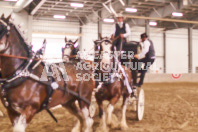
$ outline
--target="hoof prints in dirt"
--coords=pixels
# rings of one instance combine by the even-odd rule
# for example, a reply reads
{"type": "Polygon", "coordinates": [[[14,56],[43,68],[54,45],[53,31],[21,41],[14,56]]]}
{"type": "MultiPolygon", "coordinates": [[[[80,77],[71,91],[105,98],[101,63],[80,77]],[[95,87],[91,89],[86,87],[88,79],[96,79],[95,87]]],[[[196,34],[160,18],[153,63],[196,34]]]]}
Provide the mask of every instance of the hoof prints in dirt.
{"type": "MultiPolygon", "coordinates": [[[[143,120],[139,122],[135,120],[135,115],[133,111],[129,108],[126,113],[127,117],[127,123],[129,128],[124,131],[128,132],[182,132],[196,132],[198,129],[198,83],[160,83],[158,84],[145,84],[143,87],[145,91],[145,98],[146,96],[145,103],[146,103],[145,108],[145,114],[143,120]]],[[[45,132],[49,131],[56,132],[70,132],[76,123],[76,119],[71,115],[63,108],[61,108],[53,111],[54,115],[58,118],[58,123],[55,123],[47,113],[43,111],[35,116],[30,124],[27,129],[27,132],[45,132]]],[[[11,132],[12,130],[11,124],[5,109],[1,103],[0,105],[0,110],[5,114],[2,118],[0,115],[0,132],[11,132]]],[[[114,113],[120,121],[121,118],[121,101],[116,105],[114,113]]],[[[93,128],[94,132],[99,125],[98,109],[94,118],[94,124],[93,128]]],[[[108,130],[111,132],[118,132],[123,131],[120,127],[116,128],[112,128],[108,130]]]]}

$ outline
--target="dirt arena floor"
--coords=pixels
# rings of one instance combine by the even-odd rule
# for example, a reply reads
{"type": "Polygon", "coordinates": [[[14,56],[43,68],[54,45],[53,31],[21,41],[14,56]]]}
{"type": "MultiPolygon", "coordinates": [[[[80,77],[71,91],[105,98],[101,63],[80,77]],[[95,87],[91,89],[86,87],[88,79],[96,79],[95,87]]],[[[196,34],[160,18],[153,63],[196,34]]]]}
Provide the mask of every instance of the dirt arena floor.
{"type": "MultiPolygon", "coordinates": [[[[124,132],[198,132],[198,83],[159,83],[157,84],[145,84],[143,87],[145,91],[146,98],[145,111],[144,119],[139,122],[134,119],[134,112],[129,109],[127,112],[127,121],[129,129],[124,132]]],[[[55,123],[48,114],[44,111],[36,115],[33,119],[31,123],[27,128],[27,132],[70,132],[76,121],[76,120],[73,116],[68,113],[66,109],[61,108],[53,111],[59,122],[55,123]]],[[[5,115],[4,117],[0,117],[0,132],[11,132],[12,130],[11,124],[5,110],[0,103],[0,110],[2,110],[5,115]]],[[[114,113],[118,116],[119,120],[121,117],[121,108],[120,110],[121,100],[116,106],[114,113]]],[[[95,123],[94,124],[94,131],[99,124],[99,117],[96,115],[94,118],[95,123]]],[[[111,132],[121,132],[120,128],[110,129],[111,132]]]]}

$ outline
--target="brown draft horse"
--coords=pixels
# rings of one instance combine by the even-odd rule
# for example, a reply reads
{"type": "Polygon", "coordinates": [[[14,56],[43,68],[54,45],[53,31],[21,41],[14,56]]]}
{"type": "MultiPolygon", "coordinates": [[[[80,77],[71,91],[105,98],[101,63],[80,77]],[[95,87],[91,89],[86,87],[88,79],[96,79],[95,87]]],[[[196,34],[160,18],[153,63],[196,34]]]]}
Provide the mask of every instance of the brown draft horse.
{"type": "MultiPolygon", "coordinates": [[[[9,117],[14,128],[13,129],[14,132],[25,132],[26,127],[30,122],[36,113],[41,111],[42,105],[48,95],[48,87],[44,84],[29,77],[20,77],[20,78],[0,86],[1,100],[7,110],[9,117]]],[[[26,66],[27,59],[23,59],[8,57],[6,56],[16,56],[29,57],[30,53],[28,48],[20,34],[12,23],[9,23],[10,16],[6,18],[2,14],[0,21],[0,65],[2,76],[2,78],[6,80],[12,78],[26,66]]],[[[73,95],[68,93],[59,87],[64,87],[66,81],[62,78],[58,82],[59,88],[54,91],[48,105],[46,109],[62,104],[62,106],[66,108],[74,115],[78,118],[78,122],[73,130],[83,131],[83,130],[87,132],[91,131],[93,122],[92,118],[89,115],[89,104],[81,100],[77,97],[73,95]],[[77,99],[79,103],[80,109],[76,108],[75,102],[77,99]]],[[[86,74],[90,71],[82,70],[76,70],[73,64],[64,63],[64,67],[67,73],[66,89],[76,92],[79,96],[89,101],[91,100],[91,96],[93,89],[95,85],[93,80],[87,81],[82,80],[78,82],[78,78],[76,76],[77,73],[86,74]]],[[[41,77],[44,67],[41,63],[31,73],[39,77],[41,77]]]]}
{"type": "MultiPolygon", "coordinates": [[[[107,131],[106,119],[105,114],[103,110],[103,101],[108,99],[109,103],[109,104],[107,108],[107,124],[114,128],[114,124],[112,118],[112,113],[114,109],[114,105],[117,103],[120,98],[120,96],[123,96],[122,112],[122,116],[121,123],[120,125],[123,130],[127,129],[126,116],[127,103],[130,96],[125,85],[124,84],[124,79],[128,79],[128,83],[132,84],[131,80],[131,74],[130,69],[127,68],[123,66],[124,70],[128,78],[124,78],[123,75],[120,78],[116,76],[111,76],[108,81],[102,79],[104,79],[104,74],[106,73],[110,73],[112,70],[110,65],[113,63],[114,65],[113,58],[109,57],[112,55],[112,51],[113,47],[112,46],[112,42],[113,38],[110,39],[106,37],[104,38],[100,37],[101,40],[95,41],[95,45],[96,45],[95,51],[99,50],[99,52],[100,58],[94,59],[96,60],[94,61],[98,63],[98,67],[97,65],[95,73],[101,77],[101,79],[98,79],[99,83],[98,88],[97,86],[98,91],[95,93],[95,97],[98,105],[99,107],[99,115],[101,118],[100,126],[99,128],[105,131],[107,131]]],[[[122,73],[121,72],[118,67],[118,74],[122,73]]]]}

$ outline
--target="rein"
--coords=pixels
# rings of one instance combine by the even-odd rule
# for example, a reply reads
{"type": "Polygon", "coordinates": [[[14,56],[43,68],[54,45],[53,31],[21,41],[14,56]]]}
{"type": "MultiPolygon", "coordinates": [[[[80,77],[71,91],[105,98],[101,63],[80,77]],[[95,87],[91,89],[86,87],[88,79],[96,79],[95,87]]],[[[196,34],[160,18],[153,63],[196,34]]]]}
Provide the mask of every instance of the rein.
{"type": "MultiPolygon", "coordinates": [[[[11,55],[4,54],[0,54],[1,57],[16,58],[18,59],[29,60],[31,58],[19,56],[11,55]]],[[[77,56],[75,55],[71,55],[73,56],[69,56],[69,58],[75,58],[77,56]]],[[[46,59],[32,59],[37,61],[42,60],[48,60],[46,59]]],[[[61,59],[59,58],[51,58],[54,59],[61,59]]]]}
{"type": "Polygon", "coordinates": [[[111,41],[113,42],[121,37],[119,36],[118,36],[111,41]]]}
{"type": "Polygon", "coordinates": [[[0,56],[4,57],[13,58],[21,59],[26,60],[31,59],[27,57],[18,56],[5,54],[0,54],[0,56]]]}

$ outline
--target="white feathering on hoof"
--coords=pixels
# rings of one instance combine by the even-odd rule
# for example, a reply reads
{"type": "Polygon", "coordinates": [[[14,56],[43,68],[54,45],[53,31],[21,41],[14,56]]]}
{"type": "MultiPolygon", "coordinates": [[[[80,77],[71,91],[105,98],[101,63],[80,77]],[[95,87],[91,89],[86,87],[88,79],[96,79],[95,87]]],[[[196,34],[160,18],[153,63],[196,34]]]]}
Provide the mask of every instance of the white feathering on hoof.
{"type": "Polygon", "coordinates": [[[112,113],[114,109],[114,106],[113,105],[109,104],[107,110],[108,114],[107,123],[109,126],[112,122],[112,113]]]}
{"type": "Polygon", "coordinates": [[[114,106],[110,104],[109,103],[107,110],[108,114],[107,119],[107,124],[110,125],[111,128],[118,128],[119,126],[119,122],[116,116],[116,115],[113,114],[114,106]]]}
{"type": "Polygon", "coordinates": [[[126,122],[126,114],[127,104],[129,103],[127,103],[129,99],[128,97],[125,101],[124,105],[122,109],[122,113],[121,126],[121,130],[127,130],[128,128],[128,126],[126,122]]]}
{"type": "Polygon", "coordinates": [[[21,117],[15,119],[14,124],[13,132],[25,132],[26,127],[27,125],[26,121],[26,117],[23,115],[19,116],[21,117]]]}
{"type": "Polygon", "coordinates": [[[89,115],[89,111],[87,107],[86,107],[82,109],[82,111],[85,121],[86,126],[85,131],[86,132],[92,132],[92,126],[94,121],[93,120],[89,115]]]}
{"type": "Polygon", "coordinates": [[[96,132],[108,132],[109,130],[106,123],[106,116],[104,111],[101,119],[100,118],[100,123],[98,129],[97,127],[96,132]]]}
{"type": "Polygon", "coordinates": [[[75,126],[72,130],[71,132],[80,132],[81,131],[80,127],[81,129],[81,125],[79,120],[78,120],[75,126]]]}

